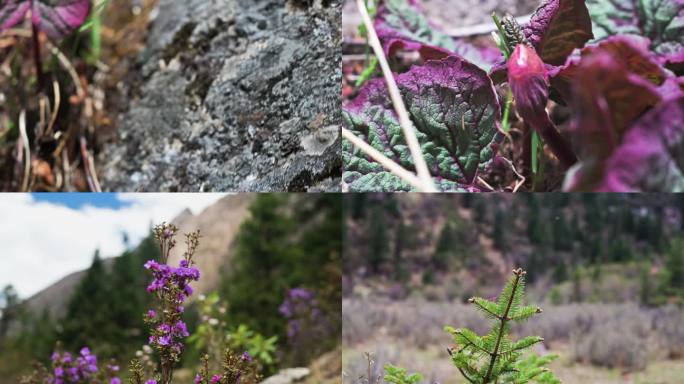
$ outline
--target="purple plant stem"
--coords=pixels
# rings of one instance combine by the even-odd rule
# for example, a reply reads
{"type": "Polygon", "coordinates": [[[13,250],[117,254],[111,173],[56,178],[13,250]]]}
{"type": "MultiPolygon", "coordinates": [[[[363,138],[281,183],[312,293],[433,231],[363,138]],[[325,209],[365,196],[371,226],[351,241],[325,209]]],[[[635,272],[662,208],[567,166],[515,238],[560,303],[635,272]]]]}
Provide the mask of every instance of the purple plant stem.
{"type": "Polygon", "coordinates": [[[532,181],[532,162],[531,158],[532,154],[532,131],[527,123],[523,123],[523,145],[522,154],[523,166],[522,173],[524,177],[528,180],[532,181]]]}
{"type": "Polygon", "coordinates": [[[554,123],[550,119],[547,112],[545,115],[531,123],[533,127],[540,135],[549,148],[559,160],[564,169],[568,169],[577,162],[577,158],[571,148],[570,142],[559,133],[554,123]]]}

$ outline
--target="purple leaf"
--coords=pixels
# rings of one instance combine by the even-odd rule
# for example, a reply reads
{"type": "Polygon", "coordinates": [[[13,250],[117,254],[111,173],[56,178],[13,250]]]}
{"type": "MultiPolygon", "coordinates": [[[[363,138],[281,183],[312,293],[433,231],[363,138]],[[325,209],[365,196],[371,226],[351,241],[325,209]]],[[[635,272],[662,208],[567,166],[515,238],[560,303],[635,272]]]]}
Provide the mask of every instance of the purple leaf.
{"type": "MultiPolygon", "coordinates": [[[[543,61],[551,67],[563,65],[568,57],[577,48],[582,48],[593,36],[590,16],[583,0],[544,0],[540,6],[534,12],[528,24],[523,27],[523,32],[528,41],[532,44],[543,61]]],[[[506,62],[500,61],[493,65],[490,74],[495,84],[500,84],[507,79],[506,62]]],[[[550,73],[554,68],[548,68],[550,73]]]]}
{"type": "Polygon", "coordinates": [[[80,27],[85,21],[90,11],[91,4],[90,0],[33,0],[33,7],[34,13],[32,19],[34,24],[38,25],[40,29],[51,37],[56,39],[61,38],[71,33],[80,27]]]}
{"type": "Polygon", "coordinates": [[[417,1],[413,0],[385,0],[378,8],[374,25],[386,55],[391,58],[399,50],[405,50],[418,51],[424,60],[440,59],[456,54],[477,65],[487,70],[494,63],[499,59],[501,55],[498,49],[491,47],[478,47],[465,41],[455,39],[441,31],[430,23],[422,13],[417,1]]]}
{"type": "Polygon", "coordinates": [[[27,12],[31,5],[30,2],[23,0],[5,0],[3,5],[0,8],[0,31],[8,29],[13,27],[22,21],[25,17],[27,12]]]}
{"type": "Polygon", "coordinates": [[[575,48],[582,48],[586,42],[593,38],[591,20],[584,0],[546,0],[536,9],[529,22],[524,29],[524,34],[536,49],[543,61],[548,64],[557,65],[562,65],[575,48]]]}
{"type": "MultiPolygon", "coordinates": [[[[499,129],[500,108],[493,85],[485,72],[476,66],[459,57],[454,56],[438,61],[429,61],[421,66],[414,66],[407,72],[397,76],[397,82],[412,120],[428,166],[439,189],[447,191],[472,191],[478,189],[473,185],[479,171],[486,169],[491,164],[503,136],[499,129]]],[[[402,131],[387,92],[383,79],[377,79],[367,83],[356,98],[343,108],[346,127],[381,152],[407,169],[415,171],[402,131]]],[[[411,187],[383,168],[345,140],[343,144],[344,171],[343,178],[352,191],[409,191],[411,187]]]]}
{"type": "Polygon", "coordinates": [[[603,172],[604,176],[594,183],[587,182],[585,175],[598,172],[583,167],[567,180],[567,189],[578,190],[578,185],[584,190],[611,192],[684,192],[684,95],[662,103],[647,113],[636,122],[625,136],[622,144],[616,149],[605,163],[603,172]]]}
{"type": "Polygon", "coordinates": [[[551,85],[562,97],[566,101],[570,100],[571,86],[578,73],[581,60],[600,52],[611,55],[613,59],[621,63],[628,71],[645,79],[658,86],[662,85],[669,76],[659,63],[656,57],[648,51],[649,40],[634,36],[613,36],[602,41],[597,45],[591,45],[582,49],[579,56],[573,56],[562,66],[551,68],[549,72],[551,80],[551,85]]]}
{"type": "Polygon", "coordinates": [[[645,37],[650,40],[650,50],[659,56],[661,63],[673,70],[678,71],[684,70],[684,0],[587,0],[587,5],[593,21],[596,40],[599,41],[614,35],[633,35],[645,37]]]}
{"type": "Polygon", "coordinates": [[[4,5],[0,8],[0,31],[14,26],[23,20],[29,10],[33,12],[31,18],[33,24],[52,38],[57,39],[61,38],[71,33],[80,27],[85,21],[90,11],[91,4],[90,0],[26,0],[22,1],[14,0],[7,0],[4,5]]]}
{"type": "Polygon", "coordinates": [[[624,59],[614,56],[607,50],[596,49],[594,52],[582,58],[576,68],[576,73],[572,81],[572,96],[571,105],[575,111],[569,130],[579,151],[581,164],[575,174],[570,172],[566,178],[566,188],[579,191],[591,190],[604,177],[605,163],[623,143],[625,137],[636,120],[649,109],[658,104],[662,99],[657,87],[650,81],[632,72],[624,59]]]}

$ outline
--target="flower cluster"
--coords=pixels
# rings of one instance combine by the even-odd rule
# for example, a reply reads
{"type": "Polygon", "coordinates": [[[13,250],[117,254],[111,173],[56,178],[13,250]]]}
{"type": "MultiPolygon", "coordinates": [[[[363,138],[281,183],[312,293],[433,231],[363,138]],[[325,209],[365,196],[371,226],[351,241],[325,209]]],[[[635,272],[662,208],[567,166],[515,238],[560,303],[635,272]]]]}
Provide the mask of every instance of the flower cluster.
{"type": "Polygon", "coordinates": [[[279,309],[280,314],[287,319],[287,337],[290,348],[289,357],[292,364],[304,364],[313,357],[329,348],[326,344],[338,331],[329,317],[325,315],[323,308],[312,291],[302,288],[294,288],[289,291],[279,309]]]}
{"type": "MultiPolygon", "coordinates": [[[[173,374],[173,367],[179,360],[184,347],[184,340],[189,334],[186,323],[182,319],[184,301],[194,292],[189,283],[200,280],[200,272],[194,265],[192,258],[199,243],[199,231],[186,234],[186,243],[187,249],[178,267],[168,265],[169,256],[176,243],[175,238],[177,229],[174,225],[165,223],[155,227],[154,234],[160,246],[160,262],[149,260],[143,266],[152,273],[153,279],[147,288],[148,292],[156,295],[159,302],[158,308],[149,310],[144,317],[146,323],[150,328],[149,344],[160,354],[160,376],[154,379],[147,380],[143,384],[170,384],[173,374]]],[[[143,382],[141,373],[136,376],[136,382],[143,382]]],[[[134,373],[141,370],[135,369],[134,373]]]]}
{"type": "Polygon", "coordinates": [[[87,347],[83,347],[78,355],[73,355],[68,352],[54,351],[51,357],[52,365],[52,371],[48,373],[46,377],[42,378],[35,377],[25,378],[23,382],[37,382],[51,384],[78,384],[82,383],[95,384],[121,384],[122,382],[116,375],[120,368],[116,365],[109,364],[102,368],[98,367],[97,358],[87,347]]]}
{"type": "Polygon", "coordinates": [[[284,301],[279,307],[279,311],[284,317],[288,319],[288,338],[291,340],[298,337],[306,323],[314,322],[319,319],[321,315],[320,310],[317,305],[317,302],[313,293],[303,288],[294,288],[289,291],[284,301]]]}

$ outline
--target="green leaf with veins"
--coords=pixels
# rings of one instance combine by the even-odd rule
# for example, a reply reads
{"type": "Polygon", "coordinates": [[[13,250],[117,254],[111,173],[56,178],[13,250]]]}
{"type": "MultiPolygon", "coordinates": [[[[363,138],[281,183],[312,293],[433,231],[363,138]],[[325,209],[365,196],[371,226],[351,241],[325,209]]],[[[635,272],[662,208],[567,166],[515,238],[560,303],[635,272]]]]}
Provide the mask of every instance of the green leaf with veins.
{"type": "MultiPolygon", "coordinates": [[[[477,189],[474,185],[479,172],[488,169],[504,136],[499,128],[500,110],[498,99],[491,81],[485,71],[459,57],[450,57],[439,61],[428,61],[424,66],[415,66],[407,72],[397,76],[397,83],[410,116],[416,129],[416,134],[429,169],[438,187],[445,191],[472,191],[477,189]]],[[[410,171],[415,172],[415,168],[383,79],[377,79],[366,84],[357,97],[342,109],[346,128],[385,155],[410,171]]],[[[342,178],[352,191],[365,192],[394,191],[410,191],[411,187],[345,140],[343,144],[344,173],[342,178]]]]}

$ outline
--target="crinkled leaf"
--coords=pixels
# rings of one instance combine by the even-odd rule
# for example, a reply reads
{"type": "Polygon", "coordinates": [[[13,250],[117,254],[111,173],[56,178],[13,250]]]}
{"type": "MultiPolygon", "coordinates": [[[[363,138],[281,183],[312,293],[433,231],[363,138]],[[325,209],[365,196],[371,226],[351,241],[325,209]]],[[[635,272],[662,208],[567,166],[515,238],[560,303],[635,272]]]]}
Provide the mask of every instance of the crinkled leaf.
{"type": "Polygon", "coordinates": [[[90,11],[91,4],[91,0],[26,0],[22,1],[12,0],[5,0],[3,5],[0,8],[0,29],[4,30],[12,27],[23,20],[30,8],[32,11],[32,23],[51,37],[56,39],[64,37],[79,28],[85,21],[90,11]]]}
{"type": "Polygon", "coordinates": [[[576,185],[590,185],[592,190],[611,192],[684,192],[684,95],[662,103],[648,112],[634,124],[625,136],[622,144],[616,149],[605,163],[603,171],[597,172],[583,167],[575,173],[574,179],[570,181],[576,185]],[[605,175],[598,182],[591,184],[592,180],[585,180],[586,176],[593,173],[601,173],[605,175]]]}
{"type": "Polygon", "coordinates": [[[593,37],[591,20],[584,0],[546,0],[536,9],[529,22],[524,28],[524,32],[529,41],[536,49],[543,61],[548,64],[561,65],[575,48],[581,48],[593,37]]]}
{"type": "Polygon", "coordinates": [[[578,73],[580,62],[598,53],[603,53],[611,55],[613,59],[619,62],[626,70],[647,80],[658,86],[662,85],[669,76],[658,62],[657,58],[648,50],[648,40],[635,36],[612,36],[595,45],[591,45],[582,49],[580,55],[571,58],[562,66],[552,68],[549,72],[553,89],[561,95],[564,101],[569,101],[571,92],[571,85],[578,73]]]}
{"type": "MultiPolygon", "coordinates": [[[[468,191],[474,189],[473,184],[479,171],[487,168],[492,161],[503,135],[498,126],[500,111],[498,100],[492,83],[485,71],[459,57],[450,57],[439,61],[429,61],[421,66],[414,66],[407,72],[397,76],[397,82],[415,128],[425,159],[438,187],[448,191],[468,191]]],[[[344,107],[345,124],[347,128],[378,150],[410,171],[416,171],[391,102],[383,79],[377,79],[367,83],[356,98],[344,107]]],[[[378,163],[373,161],[357,148],[345,140],[342,145],[345,168],[343,178],[352,191],[409,191],[411,187],[388,172],[378,163]]]]}
{"type": "Polygon", "coordinates": [[[22,21],[25,17],[27,12],[30,7],[30,2],[23,0],[3,0],[3,4],[0,7],[0,31],[11,28],[22,21]]]}
{"type": "Polygon", "coordinates": [[[383,46],[385,53],[388,57],[392,56],[399,50],[409,50],[418,51],[424,60],[441,59],[454,54],[462,57],[486,70],[500,58],[500,52],[496,49],[489,47],[477,47],[462,40],[455,39],[431,25],[420,9],[416,1],[410,0],[386,0],[379,6],[374,26],[383,46]]]}
{"type": "Polygon", "coordinates": [[[61,38],[69,34],[79,28],[85,21],[90,11],[91,4],[90,0],[35,0],[33,4],[34,13],[33,20],[39,27],[51,37],[56,38],[61,38]]]}
{"type": "Polygon", "coordinates": [[[684,69],[684,1],[680,0],[586,0],[593,22],[596,41],[620,34],[627,34],[647,37],[651,42],[651,50],[661,57],[663,63],[672,69],[679,70],[684,69]]]}

